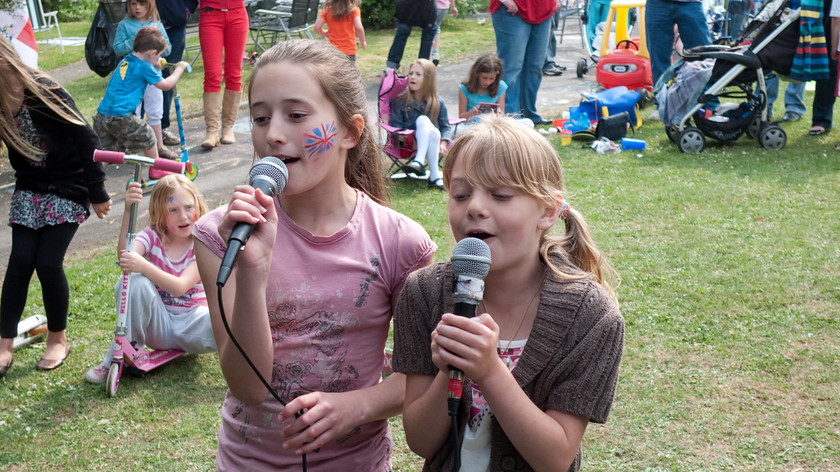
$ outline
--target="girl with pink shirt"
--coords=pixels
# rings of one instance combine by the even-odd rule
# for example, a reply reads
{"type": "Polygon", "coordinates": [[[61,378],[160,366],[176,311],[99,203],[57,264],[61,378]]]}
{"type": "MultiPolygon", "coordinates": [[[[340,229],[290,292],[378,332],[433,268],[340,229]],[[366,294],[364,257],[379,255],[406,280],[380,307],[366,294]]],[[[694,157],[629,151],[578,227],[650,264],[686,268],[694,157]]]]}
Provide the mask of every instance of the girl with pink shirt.
{"type": "Polygon", "coordinates": [[[300,470],[305,459],[308,471],[389,471],[393,447],[387,418],[401,413],[405,384],[403,374],[391,375],[383,380],[384,351],[396,299],[409,273],[430,263],[436,246],[419,224],[388,208],[380,155],[359,71],[347,56],[325,41],[299,40],[278,43],[260,57],[251,76],[248,93],[254,149],[258,157],[275,156],[288,167],[288,183],[279,195],[271,198],[247,185],[236,186],[229,204],[211,212],[196,224],[198,266],[203,280],[215,280],[234,224],[243,222],[255,225],[253,233],[241,252],[225,286],[206,286],[222,370],[229,388],[223,407],[216,462],[218,470],[300,470]],[[222,316],[249,359],[249,364],[228,335],[222,316]],[[298,84],[294,87],[276,87],[277,83],[298,84]],[[254,371],[269,383],[271,393],[254,371]]]}
{"type": "MultiPolygon", "coordinates": [[[[200,279],[193,248],[193,227],[196,220],[206,212],[206,204],[192,181],[181,174],[170,174],[160,179],[154,187],[150,198],[148,227],[136,234],[132,251],[125,251],[131,215],[131,206],[142,201],[142,188],[138,182],[131,182],[126,192],[125,205],[118,244],[119,265],[122,270],[131,273],[126,337],[131,340],[154,349],[178,349],[190,353],[203,353],[216,351],[204,289],[200,279]]],[[[86,371],[85,378],[89,383],[100,384],[106,381],[114,347],[112,342],[102,363],[86,371]]],[[[118,304],[121,285],[120,280],[115,288],[118,304]]]]}

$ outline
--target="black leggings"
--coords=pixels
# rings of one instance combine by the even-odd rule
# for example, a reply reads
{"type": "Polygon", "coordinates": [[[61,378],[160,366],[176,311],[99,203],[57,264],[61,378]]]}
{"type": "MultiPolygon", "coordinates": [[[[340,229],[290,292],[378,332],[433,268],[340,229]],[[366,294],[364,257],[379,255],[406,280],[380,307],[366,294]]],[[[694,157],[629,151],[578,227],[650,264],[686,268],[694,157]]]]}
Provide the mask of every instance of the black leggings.
{"type": "Polygon", "coordinates": [[[79,226],[76,222],[52,226],[48,226],[35,230],[16,224],[12,225],[12,246],[0,300],[0,338],[14,338],[17,334],[17,325],[20,320],[27,300],[28,288],[33,272],[36,271],[42,287],[43,301],[50,332],[60,332],[66,328],[69,303],[69,289],[63,266],[64,256],[79,226]]]}

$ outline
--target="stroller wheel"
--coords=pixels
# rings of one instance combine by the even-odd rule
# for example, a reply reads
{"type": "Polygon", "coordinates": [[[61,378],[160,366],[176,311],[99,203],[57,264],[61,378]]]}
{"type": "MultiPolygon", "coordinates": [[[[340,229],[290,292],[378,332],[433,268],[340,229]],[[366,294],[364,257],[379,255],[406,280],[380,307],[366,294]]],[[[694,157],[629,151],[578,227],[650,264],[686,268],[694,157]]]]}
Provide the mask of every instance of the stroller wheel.
{"type": "Polygon", "coordinates": [[[120,365],[115,362],[110,365],[108,374],[106,382],[106,390],[108,397],[114,397],[118,389],[119,383],[120,365]]]}
{"type": "Polygon", "coordinates": [[[786,134],[780,126],[776,124],[769,124],[763,128],[759,137],[759,143],[764,149],[773,150],[779,150],[785,147],[786,141],[786,134]]]}
{"type": "Polygon", "coordinates": [[[668,137],[672,142],[677,143],[679,135],[678,126],[673,125],[671,126],[667,126],[666,129],[666,133],[668,137]]]}
{"type": "Polygon", "coordinates": [[[750,138],[757,139],[761,127],[761,123],[760,118],[757,117],[750,123],[746,129],[746,133],[750,138]]]}
{"type": "Polygon", "coordinates": [[[577,62],[576,73],[578,78],[582,78],[588,71],[588,66],[586,60],[587,59],[582,58],[577,62]]]}
{"type": "Polygon", "coordinates": [[[680,150],[685,153],[701,153],[705,145],[705,137],[701,131],[694,127],[687,127],[679,135],[677,143],[680,150]]]}

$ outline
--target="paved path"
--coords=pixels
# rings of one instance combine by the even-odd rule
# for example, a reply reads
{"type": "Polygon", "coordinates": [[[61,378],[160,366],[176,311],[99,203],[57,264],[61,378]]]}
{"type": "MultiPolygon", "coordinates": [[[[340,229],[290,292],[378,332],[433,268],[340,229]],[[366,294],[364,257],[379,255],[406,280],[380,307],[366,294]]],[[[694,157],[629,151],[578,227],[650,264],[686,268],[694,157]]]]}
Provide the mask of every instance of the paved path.
{"type": "MultiPolygon", "coordinates": [[[[184,125],[190,160],[198,165],[199,173],[196,182],[211,208],[226,202],[236,184],[247,182],[248,174],[254,155],[250,140],[247,110],[242,108],[235,127],[237,143],[232,145],[223,145],[208,152],[198,146],[204,135],[203,117],[185,119],[184,125]]],[[[567,72],[559,77],[544,77],[539,93],[537,107],[546,119],[559,118],[568,107],[578,103],[581,91],[591,91],[595,89],[594,70],[582,78],[576,78],[575,69],[577,61],[584,56],[579,36],[573,35],[576,25],[568,25],[566,38],[558,46],[557,62],[568,67],[567,72]]],[[[108,178],[106,186],[113,199],[112,211],[105,219],[100,220],[94,216],[81,226],[70,247],[69,254],[85,253],[104,244],[111,245],[117,237],[124,207],[122,195],[134,166],[109,166],[105,167],[108,178]]],[[[440,93],[452,112],[457,112],[457,84],[465,79],[473,58],[457,63],[447,63],[445,57],[437,71],[440,93]]],[[[76,63],[51,71],[59,82],[64,83],[92,74],[84,61],[76,63]]],[[[0,176],[0,219],[7,221],[10,198],[14,181],[12,172],[3,172],[0,176]]],[[[11,243],[11,231],[3,224],[0,230],[0,278],[4,275],[11,243]]],[[[376,116],[376,103],[378,80],[372,79],[365,84],[372,117],[376,116]]]]}

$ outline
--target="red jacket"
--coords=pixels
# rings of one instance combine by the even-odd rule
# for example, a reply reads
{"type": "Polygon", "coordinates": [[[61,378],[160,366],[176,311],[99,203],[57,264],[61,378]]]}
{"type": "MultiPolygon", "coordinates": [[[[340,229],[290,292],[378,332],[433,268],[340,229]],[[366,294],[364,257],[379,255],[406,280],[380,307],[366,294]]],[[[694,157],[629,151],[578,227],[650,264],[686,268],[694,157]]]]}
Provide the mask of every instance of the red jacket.
{"type": "MultiPolygon", "coordinates": [[[[532,24],[537,24],[541,23],[552,16],[556,9],[556,0],[511,0],[515,2],[519,10],[517,13],[525,22],[532,24]]],[[[499,0],[490,0],[490,13],[494,14],[499,7],[505,8],[499,0]]]]}

